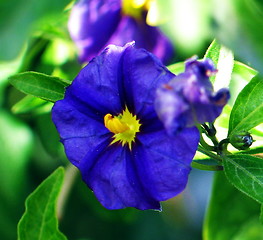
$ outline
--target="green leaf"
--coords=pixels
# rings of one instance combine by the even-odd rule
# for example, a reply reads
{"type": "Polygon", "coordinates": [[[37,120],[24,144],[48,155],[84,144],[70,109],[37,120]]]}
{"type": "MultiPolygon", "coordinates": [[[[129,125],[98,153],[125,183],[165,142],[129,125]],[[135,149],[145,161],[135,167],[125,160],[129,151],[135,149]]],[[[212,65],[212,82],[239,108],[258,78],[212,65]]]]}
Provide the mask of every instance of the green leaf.
{"type": "Polygon", "coordinates": [[[183,62],[179,62],[174,64],[173,64],[167,67],[169,70],[170,71],[176,75],[181,73],[184,72],[185,68],[185,63],[183,62]]]}
{"type": "Polygon", "coordinates": [[[18,240],[30,240],[34,239],[43,240],[66,240],[66,238],[58,229],[58,221],[56,217],[56,205],[59,194],[63,183],[64,175],[64,168],[60,167],[41,183],[35,191],[27,198],[26,203],[26,210],[20,221],[18,225],[18,240]]]}
{"type": "Polygon", "coordinates": [[[218,71],[215,76],[211,76],[210,79],[214,86],[215,90],[217,90],[223,87],[228,87],[231,79],[231,75],[233,70],[234,64],[234,57],[232,52],[228,49],[220,44],[215,40],[210,44],[210,45],[205,54],[204,58],[211,58],[214,63],[218,71]]]}
{"type": "Polygon", "coordinates": [[[234,65],[233,73],[240,75],[240,77],[248,82],[249,81],[256,75],[259,73],[254,69],[238,61],[236,61],[235,60],[234,65]]]}
{"type": "Polygon", "coordinates": [[[204,225],[203,230],[203,236],[205,240],[228,240],[237,239],[233,237],[240,234],[243,229],[250,230],[247,225],[249,222],[257,220],[252,227],[255,226],[259,227],[260,231],[254,232],[247,231],[247,235],[246,238],[238,238],[238,240],[251,240],[253,235],[260,236],[262,237],[256,239],[262,239],[263,235],[263,227],[260,228],[260,223],[258,219],[259,212],[260,206],[257,202],[248,197],[236,189],[233,185],[229,183],[225,176],[224,172],[216,172],[214,176],[214,180],[213,185],[211,196],[208,208],[205,217],[204,225]]]}
{"type": "Polygon", "coordinates": [[[220,53],[221,45],[215,40],[214,39],[208,48],[204,56],[204,58],[209,58],[216,64],[218,62],[220,53]]]}
{"type": "Polygon", "coordinates": [[[241,131],[247,131],[263,122],[263,80],[261,76],[257,75],[252,79],[240,93],[237,98],[234,105],[230,116],[228,137],[237,134],[241,131]]]}
{"type": "Polygon", "coordinates": [[[25,93],[26,94],[28,94],[53,102],[64,98],[65,87],[70,83],[65,80],[63,80],[59,78],[51,76],[36,72],[23,72],[25,73],[21,73],[11,76],[9,79],[10,83],[16,87],[19,90],[25,93]]]}
{"type": "Polygon", "coordinates": [[[226,176],[230,182],[238,189],[260,203],[263,203],[263,159],[249,155],[245,154],[239,154],[235,155],[229,155],[223,157],[223,164],[226,176]]]}

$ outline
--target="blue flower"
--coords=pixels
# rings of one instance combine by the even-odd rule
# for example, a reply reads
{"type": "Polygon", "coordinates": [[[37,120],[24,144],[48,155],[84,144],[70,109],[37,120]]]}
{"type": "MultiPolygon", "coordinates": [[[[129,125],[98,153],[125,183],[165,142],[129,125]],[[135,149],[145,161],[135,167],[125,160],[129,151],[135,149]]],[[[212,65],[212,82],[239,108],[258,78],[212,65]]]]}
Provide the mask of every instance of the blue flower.
{"type": "Polygon", "coordinates": [[[147,7],[147,1],[140,6],[134,6],[136,1],[132,0],[80,0],[73,8],[71,12],[68,26],[70,34],[76,45],[79,51],[79,60],[82,62],[87,62],[102,51],[108,44],[113,44],[123,46],[128,42],[135,41],[137,46],[145,49],[151,52],[161,59],[165,63],[170,62],[174,54],[174,50],[172,44],[166,36],[161,32],[159,28],[150,26],[146,23],[147,7]]]}
{"type": "Polygon", "coordinates": [[[185,63],[185,71],[177,76],[168,83],[163,85],[159,88],[157,90],[155,102],[155,106],[156,112],[170,134],[176,134],[187,127],[192,127],[198,124],[202,124],[206,122],[213,122],[221,113],[230,96],[228,89],[221,89],[217,92],[213,92],[213,87],[209,79],[209,77],[217,72],[217,71],[211,59],[206,59],[198,62],[195,56],[185,63]]]}
{"type": "Polygon", "coordinates": [[[72,84],[67,88],[64,99],[56,102],[52,111],[52,117],[59,133],[68,159],[81,171],[83,180],[94,193],[103,206],[109,209],[118,209],[128,207],[134,207],[140,209],[160,209],[160,202],[175,196],[185,188],[190,170],[190,164],[197,149],[199,134],[196,128],[186,129],[175,137],[168,136],[154,109],[154,99],[156,87],[168,82],[175,76],[167,70],[155,56],[143,49],[136,49],[131,42],[124,47],[110,46],[83,68],[72,84]]]}

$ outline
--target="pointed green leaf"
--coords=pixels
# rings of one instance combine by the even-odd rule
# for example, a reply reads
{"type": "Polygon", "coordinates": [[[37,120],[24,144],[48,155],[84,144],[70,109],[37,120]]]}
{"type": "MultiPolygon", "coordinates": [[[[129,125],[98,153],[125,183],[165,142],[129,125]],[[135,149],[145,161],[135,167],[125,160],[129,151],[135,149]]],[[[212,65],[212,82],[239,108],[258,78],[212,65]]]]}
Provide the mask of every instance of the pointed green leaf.
{"type": "Polygon", "coordinates": [[[29,94],[49,101],[54,102],[58,100],[63,99],[65,90],[65,88],[69,83],[68,81],[55,77],[36,72],[23,72],[25,73],[21,73],[11,76],[9,79],[10,83],[16,87],[19,90],[25,93],[25,94],[29,94]]]}
{"type": "Polygon", "coordinates": [[[263,78],[258,75],[252,79],[240,93],[237,98],[234,105],[230,116],[229,127],[229,131],[228,133],[229,137],[233,135],[237,134],[241,131],[247,131],[263,122],[263,78]]]}
{"type": "Polygon", "coordinates": [[[41,240],[66,240],[66,238],[58,229],[58,221],[56,217],[56,207],[57,199],[61,189],[64,177],[64,168],[60,167],[39,185],[37,189],[27,198],[26,203],[26,210],[20,221],[18,225],[18,240],[30,240],[34,239],[41,240]]]}
{"type": "Polygon", "coordinates": [[[228,49],[220,44],[215,40],[210,44],[210,45],[205,54],[204,58],[210,58],[214,63],[218,71],[215,76],[211,76],[210,79],[214,86],[215,90],[217,90],[223,87],[228,87],[229,83],[230,83],[232,71],[234,66],[234,57],[232,52],[228,49]]]}
{"type": "MultiPolygon", "coordinates": [[[[231,184],[227,180],[223,172],[216,172],[214,176],[213,186],[210,200],[208,208],[206,213],[203,230],[203,235],[205,240],[221,240],[234,239],[234,236],[238,235],[241,230],[246,226],[248,222],[253,221],[257,218],[257,222],[254,224],[260,225],[258,218],[260,206],[257,202],[250,198],[246,196],[238,190],[231,184]]],[[[255,235],[262,234],[259,236],[263,237],[263,226],[261,226],[261,231],[255,235]]],[[[242,238],[242,240],[251,240],[251,238],[242,238]]],[[[247,236],[252,236],[247,233],[247,236]]]]}
{"type": "Polygon", "coordinates": [[[241,78],[247,81],[247,82],[251,80],[257,73],[258,75],[258,72],[254,69],[247,65],[245,65],[245,64],[238,61],[236,61],[235,60],[234,65],[233,73],[240,75],[240,79],[241,78]]]}
{"type": "Polygon", "coordinates": [[[204,58],[209,58],[216,64],[218,62],[220,53],[221,45],[214,39],[210,45],[209,46],[204,56],[204,58]]]}
{"type": "Polygon", "coordinates": [[[223,164],[226,176],[231,183],[238,189],[260,203],[263,203],[263,159],[249,155],[245,154],[239,154],[235,155],[229,155],[223,157],[223,164]]]}

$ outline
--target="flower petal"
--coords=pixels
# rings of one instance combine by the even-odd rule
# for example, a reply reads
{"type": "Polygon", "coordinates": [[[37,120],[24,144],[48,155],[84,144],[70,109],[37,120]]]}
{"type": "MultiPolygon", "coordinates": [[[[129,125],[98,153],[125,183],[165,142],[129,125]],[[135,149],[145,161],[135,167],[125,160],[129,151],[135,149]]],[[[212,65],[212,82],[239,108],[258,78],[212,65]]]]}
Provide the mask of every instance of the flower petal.
{"type": "Polygon", "coordinates": [[[112,45],[108,46],[102,53],[91,61],[87,66],[83,68],[73,82],[67,89],[65,97],[76,108],[94,118],[98,118],[102,119],[108,113],[119,115],[125,107],[122,91],[120,84],[123,78],[121,70],[122,58],[126,48],[129,48],[131,44],[128,44],[124,47],[119,47],[112,45]]]}
{"type": "Polygon", "coordinates": [[[122,75],[124,76],[122,84],[125,91],[125,100],[129,109],[141,119],[151,118],[156,116],[153,106],[156,88],[161,85],[171,80],[175,75],[168,71],[168,69],[152,54],[143,49],[137,49],[130,46],[125,49],[122,60],[122,75]]]}
{"type": "Polygon", "coordinates": [[[79,57],[81,62],[89,61],[103,49],[107,43],[108,40],[115,30],[121,18],[121,0],[79,0],[73,8],[71,12],[70,17],[68,24],[69,31],[72,38],[75,42],[80,52],[79,57]]]}
{"type": "Polygon", "coordinates": [[[121,145],[114,144],[103,148],[98,151],[94,151],[86,156],[86,161],[83,161],[80,167],[83,179],[94,192],[94,193],[103,206],[109,209],[118,209],[128,207],[134,207],[142,210],[149,209],[160,209],[159,202],[153,199],[148,193],[143,191],[141,184],[138,180],[138,176],[136,176],[131,158],[131,153],[127,147],[121,147],[121,145]],[[89,163],[95,163],[91,166],[89,163]]]}
{"type": "Polygon", "coordinates": [[[189,110],[189,106],[188,104],[184,99],[184,98],[175,92],[164,86],[164,87],[157,89],[156,93],[155,108],[159,118],[163,123],[169,134],[174,134],[181,131],[187,125],[189,117],[184,113],[189,110]]]}
{"type": "MultiPolygon", "coordinates": [[[[80,112],[66,100],[62,100],[56,102],[52,110],[52,119],[55,124],[57,129],[60,134],[61,140],[65,147],[66,154],[68,158],[74,165],[78,167],[83,160],[85,156],[89,153],[89,149],[92,149],[106,140],[111,138],[112,134],[107,130],[103,123],[103,118],[101,122],[95,120],[80,112]]],[[[108,144],[111,142],[108,140],[108,144]]]]}
{"type": "Polygon", "coordinates": [[[190,165],[198,146],[199,138],[199,131],[195,128],[188,128],[190,129],[185,129],[175,137],[173,136],[168,136],[165,130],[151,133],[138,135],[139,143],[134,148],[135,163],[144,188],[148,190],[153,198],[158,201],[163,201],[175,196],[181,192],[186,186],[188,179],[188,175],[191,169],[190,165]]]}
{"type": "Polygon", "coordinates": [[[229,90],[225,89],[221,89],[216,93],[213,92],[213,86],[209,79],[212,73],[216,73],[216,70],[211,59],[206,59],[198,62],[195,57],[186,62],[185,72],[178,75],[167,84],[162,85],[156,92],[155,107],[157,113],[160,119],[164,124],[168,132],[176,134],[186,127],[192,127],[198,124],[202,124],[206,122],[213,122],[220,114],[224,106],[227,102],[230,96],[229,94],[229,90]]]}
{"type": "Polygon", "coordinates": [[[165,64],[170,63],[175,54],[175,52],[171,42],[160,30],[159,28],[150,26],[146,24],[146,19],[138,20],[133,18],[129,16],[123,16],[116,30],[109,40],[107,44],[114,44],[122,46],[128,42],[135,41],[138,48],[143,48],[157,56],[165,64]]]}

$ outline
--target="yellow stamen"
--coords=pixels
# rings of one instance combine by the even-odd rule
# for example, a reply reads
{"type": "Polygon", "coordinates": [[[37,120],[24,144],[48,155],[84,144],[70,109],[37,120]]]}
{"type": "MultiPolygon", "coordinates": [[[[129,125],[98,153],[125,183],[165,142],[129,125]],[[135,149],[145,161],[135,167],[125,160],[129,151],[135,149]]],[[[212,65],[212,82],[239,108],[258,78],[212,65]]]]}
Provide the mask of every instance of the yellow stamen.
{"type": "Polygon", "coordinates": [[[110,131],[116,134],[121,133],[129,129],[129,127],[124,123],[120,121],[118,117],[112,117],[112,115],[110,114],[106,114],[104,117],[104,123],[105,127],[109,129],[109,131],[110,131]]]}
{"type": "Polygon", "coordinates": [[[133,115],[129,112],[128,108],[126,107],[122,114],[113,117],[111,114],[106,114],[104,117],[104,123],[106,128],[113,133],[114,133],[113,140],[111,144],[118,142],[119,142],[123,145],[128,144],[130,151],[132,147],[132,143],[135,142],[136,133],[140,132],[140,127],[141,125],[137,119],[137,117],[133,115]]]}

